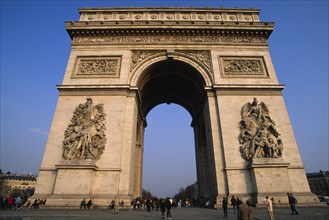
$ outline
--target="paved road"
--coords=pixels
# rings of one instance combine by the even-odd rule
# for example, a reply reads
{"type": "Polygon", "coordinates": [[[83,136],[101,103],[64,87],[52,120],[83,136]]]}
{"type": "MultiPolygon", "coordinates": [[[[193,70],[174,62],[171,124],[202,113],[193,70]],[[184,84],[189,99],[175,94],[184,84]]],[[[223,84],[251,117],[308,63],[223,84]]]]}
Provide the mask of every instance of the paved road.
{"type": "MultiPolygon", "coordinates": [[[[23,209],[16,211],[11,210],[9,211],[0,211],[0,220],[59,220],[65,219],[78,220],[80,219],[85,220],[90,219],[105,220],[161,220],[160,212],[154,211],[149,212],[137,210],[121,211],[119,213],[115,213],[108,209],[94,209],[90,210],[68,209],[23,209]]],[[[296,216],[292,215],[289,208],[275,207],[274,213],[276,220],[329,220],[329,206],[322,206],[320,207],[299,207],[300,215],[296,216]]],[[[172,211],[172,220],[215,220],[224,219],[222,209],[214,210],[216,209],[196,208],[183,208],[179,209],[175,208],[172,211]]],[[[267,213],[265,208],[254,208],[253,211],[255,220],[263,220],[268,219],[267,213]]],[[[232,209],[228,211],[228,219],[236,220],[237,218],[232,209]]]]}

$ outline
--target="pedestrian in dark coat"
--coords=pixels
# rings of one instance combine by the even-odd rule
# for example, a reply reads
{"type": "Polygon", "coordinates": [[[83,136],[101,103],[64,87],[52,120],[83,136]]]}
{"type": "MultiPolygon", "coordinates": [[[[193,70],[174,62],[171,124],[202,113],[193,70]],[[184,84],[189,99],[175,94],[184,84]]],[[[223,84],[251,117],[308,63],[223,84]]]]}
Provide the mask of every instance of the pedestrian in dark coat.
{"type": "Polygon", "coordinates": [[[164,214],[166,210],[166,201],[163,199],[162,198],[160,204],[161,218],[164,219],[165,218],[164,214]]]}
{"type": "Polygon", "coordinates": [[[293,193],[287,193],[288,197],[288,199],[292,213],[292,215],[299,215],[299,213],[297,209],[297,199],[291,194],[293,193]]]}
{"type": "Polygon", "coordinates": [[[233,207],[234,213],[236,213],[237,200],[236,199],[233,194],[231,200],[231,204],[233,207]]]}
{"type": "Polygon", "coordinates": [[[227,213],[228,209],[228,203],[226,198],[224,197],[223,196],[222,205],[224,216],[224,218],[228,218],[228,211],[227,213]]]}
{"type": "Polygon", "coordinates": [[[171,206],[172,206],[171,202],[169,198],[167,198],[166,203],[167,217],[167,219],[171,219],[171,206]]]}

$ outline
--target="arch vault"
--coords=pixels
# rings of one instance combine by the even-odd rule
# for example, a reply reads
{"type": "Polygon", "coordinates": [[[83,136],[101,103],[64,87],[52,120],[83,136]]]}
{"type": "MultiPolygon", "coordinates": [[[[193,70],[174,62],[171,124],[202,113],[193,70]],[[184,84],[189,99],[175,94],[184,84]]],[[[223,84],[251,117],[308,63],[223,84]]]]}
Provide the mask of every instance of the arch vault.
{"type": "Polygon", "coordinates": [[[96,206],[108,206],[109,202],[115,198],[124,199],[128,205],[132,199],[141,195],[144,139],[144,130],[147,125],[146,116],[153,107],[163,103],[175,103],[181,105],[191,114],[194,133],[199,199],[215,199],[219,205],[222,197],[233,195],[252,200],[256,204],[266,195],[270,195],[283,203],[287,203],[286,192],[292,192],[299,197],[299,202],[316,203],[316,198],[310,191],[281,91],[285,87],[278,83],[269,53],[267,40],[273,29],[273,23],[259,21],[259,9],[191,8],[90,8],[79,10],[80,21],[66,22],[66,28],[72,40],[72,48],[62,85],[58,85],[59,97],[37,182],[35,197],[47,199],[47,206],[77,206],[83,198],[91,198],[96,206]]]}

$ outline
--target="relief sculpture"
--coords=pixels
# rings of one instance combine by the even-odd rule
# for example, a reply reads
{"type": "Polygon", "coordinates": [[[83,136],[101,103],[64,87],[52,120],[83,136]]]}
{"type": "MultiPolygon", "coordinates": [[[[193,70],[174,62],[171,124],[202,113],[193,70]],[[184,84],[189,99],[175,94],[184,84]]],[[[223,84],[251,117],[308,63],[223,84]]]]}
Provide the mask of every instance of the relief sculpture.
{"type": "Polygon", "coordinates": [[[87,98],[86,103],[78,105],[75,110],[72,117],[71,122],[63,134],[65,135],[63,143],[63,157],[65,160],[80,159],[87,159],[98,160],[103,152],[106,143],[105,130],[105,116],[103,104],[93,105],[93,102],[91,98],[87,98]]]}
{"type": "Polygon", "coordinates": [[[224,63],[224,71],[228,73],[234,72],[233,73],[239,72],[246,73],[261,73],[263,72],[262,67],[259,61],[260,60],[225,60],[224,63]]]}
{"type": "Polygon", "coordinates": [[[84,60],[80,61],[80,65],[79,65],[77,74],[90,74],[105,73],[116,74],[118,71],[118,61],[116,60],[102,59],[98,59],[96,60],[84,60]]]}
{"type": "Polygon", "coordinates": [[[255,97],[252,103],[247,103],[243,106],[241,111],[242,119],[239,124],[240,132],[239,138],[240,146],[240,151],[243,158],[250,161],[254,157],[262,157],[275,158],[282,157],[283,145],[282,141],[279,137],[280,135],[274,126],[276,125],[274,121],[269,114],[269,111],[265,103],[261,102],[260,105],[255,97]]]}

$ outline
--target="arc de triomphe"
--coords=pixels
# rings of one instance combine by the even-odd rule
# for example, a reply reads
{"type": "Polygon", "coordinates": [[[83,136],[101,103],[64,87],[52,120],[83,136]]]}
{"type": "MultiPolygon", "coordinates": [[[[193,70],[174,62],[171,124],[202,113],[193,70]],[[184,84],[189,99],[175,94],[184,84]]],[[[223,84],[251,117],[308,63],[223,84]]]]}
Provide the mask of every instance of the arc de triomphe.
{"type": "Polygon", "coordinates": [[[269,53],[268,39],[273,29],[273,23],[259,21],[259,9],[193,8],[80,8],[80,21],[66,22],[66,28],[72,40],[71,52],[62,84],[57,86],[59,93],[58,101],[38,177],[35,198],[46,198],[48,206],[78,205],[83,198],[92,198],[95,206],[107,206],[111,200],[117,197],[130,203],[131,199],[141,195],[144,134],[147,115],[152,108],[163,103],[175,103],[181,105],[191,114],[195,145],[199,198],[221,200],[222,196],[234,195],[260,203],[264,196],[268,195],[275,198],[278,203],[288,203],[286,192],[292,192],[299,198],[299,202],[316,202],[316,198],[310,191],[303,166],[282,94],[283,85],[279,84],[269,53]]]}

